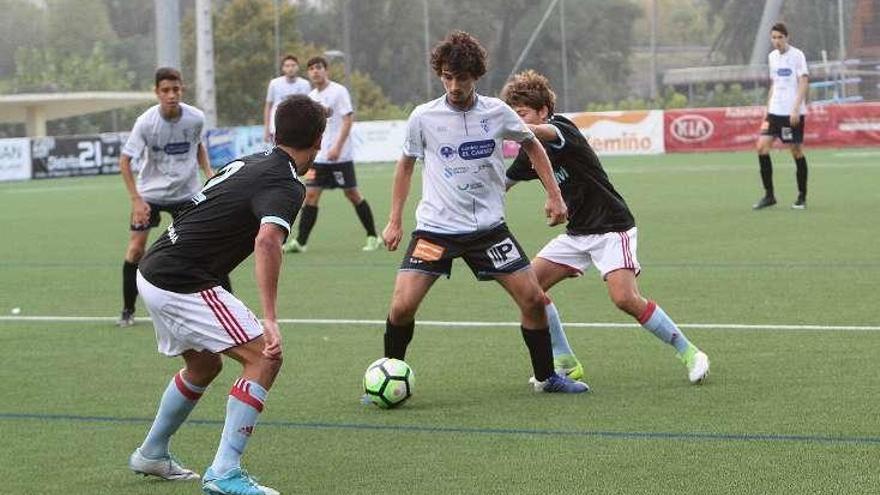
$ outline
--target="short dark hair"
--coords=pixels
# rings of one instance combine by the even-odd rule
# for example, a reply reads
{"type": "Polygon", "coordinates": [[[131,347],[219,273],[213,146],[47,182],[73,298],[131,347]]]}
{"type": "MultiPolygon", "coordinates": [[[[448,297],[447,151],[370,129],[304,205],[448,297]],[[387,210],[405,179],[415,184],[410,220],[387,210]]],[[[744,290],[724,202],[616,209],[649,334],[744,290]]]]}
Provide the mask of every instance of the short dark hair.
{"type": "Polygon", "coordinates": [[[307,68],[311,68],[313,65],[320,64],[324,69],[328,68],[328,63],[326,59],[322,56],[314,56],[309,59],[307,63],[307,68]]]}
{"type": "Polygon", "coordinates": [[[325,129],[326,123],[325,110],[323,106],[306,95],[298,94],[285,98],[278,106],[275,113],[275,137],[276,143],[298,149],[306,149],[312,147],[325,129]]]}
{"type": "Polygon", "coordinates": [[[538,111],[543,107],[547,107],[549,114],[553,114],[555,106],[556,97],[547,78],[534,70],[527,70],[516,75],[503,87],[501,94],[501,99],[511,106],[525,106],[538,111]]]}
{"type": "Polygon", "coordinates": [[[777,22],[771,27],[771,31],[776,31],[782,34],[787,37],[788,36],[788,32],[787,28],[785,24],[781,22],[777,22]]]}
{"type": "Polygon", "coordinates": [[[156,70],[155,77],[155,87],[158,87],[161,81],[166,80],[182,82],[182,77],[180,72],[176,69],[169,67],[161,67],[156,70]]]}
{"type": "Polygon", "coordinates": [[[456,30],[452,32],[442,41],[435,46],[431,53],[431,66],[437,76],[441,75],[444,67],[455,74],[468,74],[477,79],[483,76],[487,69],[487,53],[478,40],[468,33],[456,30]]]}
{"type": "Polygon", "coordinates": [[[286,61],[290,60],[294,61],[298,66],[299,63],[298,58],[294,55],[290,54],[286,54],[281,60],[280,65],[283,66],[286,61]]]}

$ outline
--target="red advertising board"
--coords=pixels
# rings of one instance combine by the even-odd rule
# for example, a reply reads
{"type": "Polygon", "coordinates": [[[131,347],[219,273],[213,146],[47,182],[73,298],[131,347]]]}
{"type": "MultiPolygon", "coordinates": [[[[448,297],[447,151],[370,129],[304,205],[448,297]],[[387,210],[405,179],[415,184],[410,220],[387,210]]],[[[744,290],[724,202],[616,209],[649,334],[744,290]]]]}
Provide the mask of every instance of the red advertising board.
{"type": "MultiPolygon", "coordinates": [[[[753,150],[766,109],[762,106],[748,107],[710,108],[670,110],[664,112],[664,130],[665,148],[667,152],[718,151],[753,150]]],[[[880,146],[880,103],[858,103],[850,104],[810,105],[806,119],[804,141],[806,147],[845,147],[880,146]]]]}

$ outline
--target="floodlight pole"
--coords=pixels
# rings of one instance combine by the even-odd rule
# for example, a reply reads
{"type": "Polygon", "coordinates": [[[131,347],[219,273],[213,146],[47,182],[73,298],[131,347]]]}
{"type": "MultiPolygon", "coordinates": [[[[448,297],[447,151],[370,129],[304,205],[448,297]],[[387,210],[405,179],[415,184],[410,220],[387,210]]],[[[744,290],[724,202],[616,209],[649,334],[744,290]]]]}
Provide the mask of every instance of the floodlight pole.
{"type": "MultiPolygon", "coordinates": [[[[279,67],[280,61],[280,11],[279,0],[273,0],[274,8],[274,56],[273,67],[279,67]]],[[[277,74],[276,69],[273,69],[273,77],[277,74]]]]}
{"type": "Polygon", "coordinates": [[[214,59],[211,0],[195,0],[196,30],[196,71],[197,101],[205,117],[205,130],[216,128],[217,122],[214,59]]]}
{"type": "MultiPolygon", "coordinates": [[[[426,54],[430,54],[429,16],[429,11],[428,0],[423,0],[424,37],[424,46],[426,54]]],[[[426,59],[425,84],[425,96],[426,100],[430,100],[432,91],[432,70],[430,62],[430,55],[428,55],[428,59],[426,59]]]]}
{"type": "Polygon", "coordinates": [[[839,45],[838,52],[838,57],[841,62],[845,60],[846,56],[845,44],[844,17],[843,0],[837,0],[838,20],[838,34],[839,32],[838,41],[839,45]]]}
{"type": "Polygon", "coordinates": [[[657,84],[657,31],[658,15],[657,0],[651,0],[650,40],[650,49],[651,53],[650,58],[650,96],[652,100],[656,100],[658,91],[657,84]]]}
{"type": "Polygon", "coordinates": [[[565,0],[560,0],[559,7],[561,45],[563,96],[563,110],[570,109],[569,94],[569,83],[567,48],[567,43],[565,27],[565,0]]]}
{"type": "Polygon", "coordinates": [[[513,77],[519,69],[522,63],[528,54],[538,35],[554,9],[559,0],[553,0],[545,12],[541,20],[531,35],[526,45],[515,64],[508,78],[509,79],[513,77]]]}
{"type": "Polygon", "coordinates": [[[180,46],[180,15],[179,0],[154,0],[156,29],[157,66],[181,69],[180,46]]]}

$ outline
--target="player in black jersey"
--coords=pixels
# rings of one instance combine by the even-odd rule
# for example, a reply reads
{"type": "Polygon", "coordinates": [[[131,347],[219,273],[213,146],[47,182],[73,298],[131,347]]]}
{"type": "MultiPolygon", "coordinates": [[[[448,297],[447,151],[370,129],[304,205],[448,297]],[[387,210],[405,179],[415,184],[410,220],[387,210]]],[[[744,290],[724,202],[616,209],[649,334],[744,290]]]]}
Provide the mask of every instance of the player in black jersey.
{"type": "Polygon", "coordinates": [[[282,363],[282,346],[276,318],[277,282],[281,266],[283,243],[302,204],[306,188],[298,177],[308,172],[318,151],[326,122],[323,107],[303,94],[285,99],[276,110],[276,148],[267,152],[247,156],[229,163],[211,179],[145,254],[139,265],[138,286],[155,326],[159,352],[169,356],[182,356],[186,366],[172,378],[160,402],[158,413],[144,442],[130,457],[129,466],[133,471],[175,480],[198,479],[198,474],[181,466],[168,452],[168,442],[196,404],[202,393],[222,369],[221,353],[242,363],[243,371],[229,393],[225,424],[217,454],[203,477],[203,491],[210,494],[278,494],[274,489],[261,486],[240,467],[240,458],[282,363]],[[244,304],[221,286],[222,279],[251,254],[255,253],[255,269],[262,309],[262,324],[244,304]]]}
{"type": "MultiPolygon", "coordinates": [[[[518,114],[544,145],[569,212],[569,221],[565,232],[549,242],[535,257],[533,265],[540,284],[545,292],[565,278],[580,276],[592,263],[599,270],[608,287],[609,296],[618,308],[636,318],[642,326],[663,341],[675,347],[679,357],[688,369],[689,381],[700,384],[709,372],[709,358],[688,340],[670,317],[653,301],[647,300],[640,294],[636,281],[640,266],[636,257],[637,231],[634,219],[622,196],[615,190],[595,153],[575,124],[563,116],[554,114],[555,96],[546,78],[535,71],[528,70],[515,76],[503,89],[502,97],[518,114]]],[[[583,369],[568,345],[555,305],[547,298],[546,302],[556,365],[577,380],[583,375],[583,369]]],[[[510,188],[517,181],[537,179],[528,157],[521,151],[507,171],[510,188]]]]}

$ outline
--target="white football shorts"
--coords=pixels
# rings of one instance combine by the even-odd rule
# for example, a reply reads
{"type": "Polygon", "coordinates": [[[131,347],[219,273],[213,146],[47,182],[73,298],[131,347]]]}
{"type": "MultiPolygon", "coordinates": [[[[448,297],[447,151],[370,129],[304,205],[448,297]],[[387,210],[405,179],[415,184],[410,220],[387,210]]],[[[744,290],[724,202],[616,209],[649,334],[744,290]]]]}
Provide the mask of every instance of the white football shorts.
{"type": "Polygon", "coordinates": [[[634,227],[625,232],[611,232],[603,234],[589,235],[578,235],[560,234],[543,247],[536,257],[570,268],[572,278],[582,275],[591,265],[595,265],[604,280],[608,273],[621,269],[628,269],[633,271],[637,276],[640,272],[640,265],[636,257],[637,245],[637,228],[634,227]]]}
{"type": "Polygon", "coordinates": [[[241,301],[220,286],[191,294],[184,294],[168,291],[155,286],[148,281],[138,271],[137,276],[137,286],[153,322],[159,352],[168,356],[177,356],[188,350],[207,351],[218,353],[254,340],[263,334],[262,326],[255,316],[241,301]]]}

